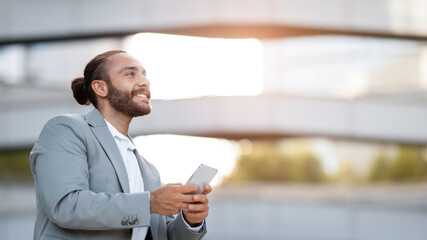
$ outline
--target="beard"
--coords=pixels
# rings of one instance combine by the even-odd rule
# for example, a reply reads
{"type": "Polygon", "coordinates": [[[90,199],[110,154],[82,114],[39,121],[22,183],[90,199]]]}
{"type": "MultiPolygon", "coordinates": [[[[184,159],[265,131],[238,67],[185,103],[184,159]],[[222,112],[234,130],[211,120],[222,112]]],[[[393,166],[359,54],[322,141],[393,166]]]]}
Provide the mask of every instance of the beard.
{"type": "Polygon", "coordinates": [[[112,82],[107,82],[108,89],[108,93],[107,98],[112,107],[116,110],[128,116],[133,117],[143,116],[149,114],[152,109],[150,103],[137,103],[132,101],[132,98],[138,94],[138,93],[142,93],[146,95],[149,100],[150,98],[150,94],[148,89],[142,89],[134,90],[130,92],[120,90],[113,86],[112,82]]]}

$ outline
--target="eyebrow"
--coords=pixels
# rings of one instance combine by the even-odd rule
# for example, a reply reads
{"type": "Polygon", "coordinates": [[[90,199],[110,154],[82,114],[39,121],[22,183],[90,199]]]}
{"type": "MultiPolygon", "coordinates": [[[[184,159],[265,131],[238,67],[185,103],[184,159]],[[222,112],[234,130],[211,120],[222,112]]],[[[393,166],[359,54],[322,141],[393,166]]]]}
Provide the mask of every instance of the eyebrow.
{"type": "MultiPolygon", "coordinates": [[[[133,70],[138,71],[138,68],[134,66],[129,66],[122,68],[119,72],[119,74],[123,72],[124,71],[129,70],[133,70]]],[[[143,67],[142,72],[145,76],[146,75],[146,71],[143,67]]]]}

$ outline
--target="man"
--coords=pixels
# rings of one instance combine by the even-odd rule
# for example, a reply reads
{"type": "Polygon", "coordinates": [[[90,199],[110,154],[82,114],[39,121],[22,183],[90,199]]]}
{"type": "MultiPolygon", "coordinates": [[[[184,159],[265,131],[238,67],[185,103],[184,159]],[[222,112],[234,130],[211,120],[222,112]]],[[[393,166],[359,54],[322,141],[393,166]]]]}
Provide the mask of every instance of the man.
{"type": "Polygon", "coordinates": [[[37,217],[35,225],[34,239],[130,239],[135,240],[152,239],[156,240],[173,239],[201,239],[206,233],[205,219],[209,209],[207,196],[212,190],[210,186],[206,185],[202,194],[187,194],[198,191],[199,187],[195,185],[170,184],[161,186],[160,177],[155,167],[140,156],[128,134],[129,125],[133,117],[142,116],[151,113],[150,94],[150,83],[147,79],[145,70],[137,60],[123,51],[109,51],[97,56],[88,63],[84,72],[84,77],[74,79],[72,83],[73,95],[79,104],[93,104],[95,109],[85,115],[62,115],[54,117],[46,123],[30,155],[31,168],[35,180],[37,204],[37,217]]]}

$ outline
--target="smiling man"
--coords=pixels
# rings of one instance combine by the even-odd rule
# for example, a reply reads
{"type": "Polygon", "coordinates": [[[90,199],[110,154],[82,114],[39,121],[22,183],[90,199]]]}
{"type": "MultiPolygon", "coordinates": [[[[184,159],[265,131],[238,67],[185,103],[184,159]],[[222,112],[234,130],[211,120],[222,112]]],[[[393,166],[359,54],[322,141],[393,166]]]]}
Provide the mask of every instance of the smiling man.
{"type": "Polygon", "coordinates": [[[181,239],[185,240],[200,239],[207,233],[205,219],[209,209],[207,196],[212,190],[210,186],[206,185],[202,194],[187,194],[198,191],[198,185],[169,184],[161,186],[160,177],[155,167],[139,155],[127,132],[132,118],[149,114],[152,109],[150,101],[150,83],[147,78],[145,69],[137,60],[123,51],[118,50],[103,53],[97,56],[88,63],[84,71],[84,77],[77,78],[72,81],[73,96],[79,104],[91,104],[96,108],[84,115],[73,114],[56,116],[47,122],[34,146],[30,156],[31,167],[35,182],[37,201],[37,216],[34,233],[34,239],[128,239],[136,240],[151,239],[181,239]]]}

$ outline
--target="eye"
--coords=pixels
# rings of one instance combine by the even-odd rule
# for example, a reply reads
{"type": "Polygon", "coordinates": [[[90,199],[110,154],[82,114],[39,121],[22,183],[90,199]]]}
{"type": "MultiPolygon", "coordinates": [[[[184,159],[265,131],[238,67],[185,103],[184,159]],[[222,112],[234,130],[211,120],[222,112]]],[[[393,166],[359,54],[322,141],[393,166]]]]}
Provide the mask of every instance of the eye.
{"type": "Polygon", "coordinates": [[[130,72],[125,75],[127,76],[131,76],[131,77],[135,76],[135,73],[134,72],[130,72]]]}

